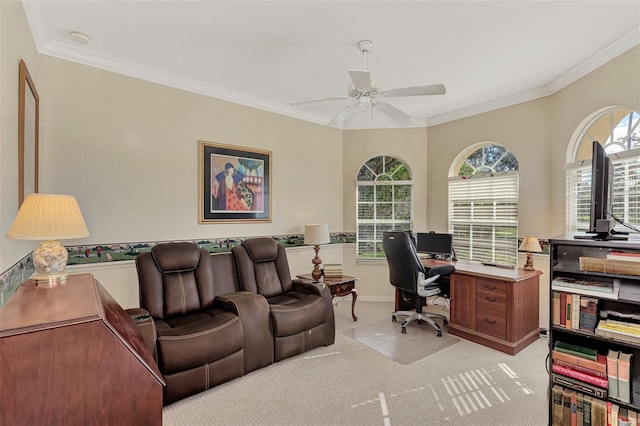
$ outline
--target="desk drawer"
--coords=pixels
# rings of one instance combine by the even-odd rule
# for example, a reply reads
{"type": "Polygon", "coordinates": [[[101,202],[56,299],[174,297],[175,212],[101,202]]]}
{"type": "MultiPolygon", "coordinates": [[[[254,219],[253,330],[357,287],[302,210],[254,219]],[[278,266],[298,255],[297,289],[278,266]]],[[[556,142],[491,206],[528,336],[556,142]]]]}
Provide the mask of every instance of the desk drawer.
{"type": "Polygon", "coordinates": [[[498,281],[482,279],[477,279],[477,291],[480,292],[482,291],[505,295],[506,298],[507,290],[507,284],[502,281],[498,281]]]}
{"type": "Polygon", "coordinates": [[[505,340],[506,338],[506,307],[501,307],[490,304],[478,303],[477,310],[476,330],[479,332],[490,335],[497,338],[505,340]]]}
{"type": "Polygon", "coordinates": [[[477,296],[477,301],[478,305],[483,304],[490,306],[502,307],[506,308],[507,304],[506,295],[505,293],[495,292],[482,291],[478,287],[477,296]]]}

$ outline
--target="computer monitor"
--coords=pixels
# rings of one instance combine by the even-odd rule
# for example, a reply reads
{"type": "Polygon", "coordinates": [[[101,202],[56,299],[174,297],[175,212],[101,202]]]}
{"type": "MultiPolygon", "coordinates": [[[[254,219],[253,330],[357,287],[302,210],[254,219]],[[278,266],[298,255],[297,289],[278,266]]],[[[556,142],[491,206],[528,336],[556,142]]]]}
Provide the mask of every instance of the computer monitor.
{"type": "Polygon", "coordinates": [[[453,252],[453,234],[430,232],[428,233],[417,233],[417,251],[418,253],[430,255],[430,257],[446,259],[451,259],[453,252]]]}

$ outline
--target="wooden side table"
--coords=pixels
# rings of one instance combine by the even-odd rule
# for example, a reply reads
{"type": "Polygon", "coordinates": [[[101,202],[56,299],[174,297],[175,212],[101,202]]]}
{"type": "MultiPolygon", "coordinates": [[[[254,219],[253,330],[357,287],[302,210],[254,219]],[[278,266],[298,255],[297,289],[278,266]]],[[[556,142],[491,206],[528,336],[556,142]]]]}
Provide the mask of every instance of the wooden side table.
{"type": "MultiPolygon", "coordinates": [[[[346,296],[350,294],[352,295],[352,317],[354,321],[358,321],[354,312],[357,295],[357,291],[355,288],[355,283],[358,278],[345,275],[338,277],[333,277],[329,278],[321,277],[321,282],[322,282],[329,287],[332,298],[346,296]]],[[[297,275],[298,278],[311,280],[313,281],[311,274],[297,275]]]]}

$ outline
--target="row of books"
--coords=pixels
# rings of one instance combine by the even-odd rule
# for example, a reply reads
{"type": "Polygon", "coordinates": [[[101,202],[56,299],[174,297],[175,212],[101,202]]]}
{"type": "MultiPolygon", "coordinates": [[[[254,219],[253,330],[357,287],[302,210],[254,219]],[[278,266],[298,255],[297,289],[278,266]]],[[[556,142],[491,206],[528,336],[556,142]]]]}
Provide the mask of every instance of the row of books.
{"type": "Polygon", "coordinates": [[[572,329],[595,332],[598,316],[598,299],[594,297],[560,291],[553,291],[552,324],[557,325],[572,329]]]}
{"type": "Polygon", "coordinates": [[[338,278],[342,277],[343,273],[343,271],[342,264],[336,264],[331,263],[327,264],[324,264],[323,272],[325,278],[338,278]]]}
{"type": "Polygon", "coordinates": [[[640,324],[624,321],[613,319],[601,319],[596,327],[595,332],[598,335],[615,339],[631,343],[640,344],[640,324]]]}
{"type": "Polygon", "coordinates": [[[552,426],[638,426],[638,419],[640,416],[636,411],[621,407],[617,404],[605,401],[559,385],[553,385],[552,390],[552,426]]]}
{"type": "Polygon", "coordinates": [[[587,394],[602,398],[614,398],[622,402],[631,403],[632,399],[631,366],[632,354],[612,350],[606,355],[600,354],[594,349],[570,344],[560,341],[556,341],[552,353],[552,381],[561,385],[577,388],[587,394]]]}

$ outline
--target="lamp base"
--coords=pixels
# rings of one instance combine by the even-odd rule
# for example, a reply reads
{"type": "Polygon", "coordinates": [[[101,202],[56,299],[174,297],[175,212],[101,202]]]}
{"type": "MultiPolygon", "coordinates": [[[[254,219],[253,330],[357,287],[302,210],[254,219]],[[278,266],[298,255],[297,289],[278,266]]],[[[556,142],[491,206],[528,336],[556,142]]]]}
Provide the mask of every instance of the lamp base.
{"type": "Polygon", "coordinates": [[[528,271],[533,271],[535,270],[533,266],[533,258],[531,252],[527,252],[527,256],[526,259],[524,267],[523,265],[523,270],[528,271]]]}
{"type": "Polygon", "coordinates": [[[43,242],[33,251],[32,256],[34,267],[37,273],[31,278],[39,282],[48,282],[65,280],[68,274],[65,270],[68,259],[68,250],[57,241],[48,240],[43,242]]]}

